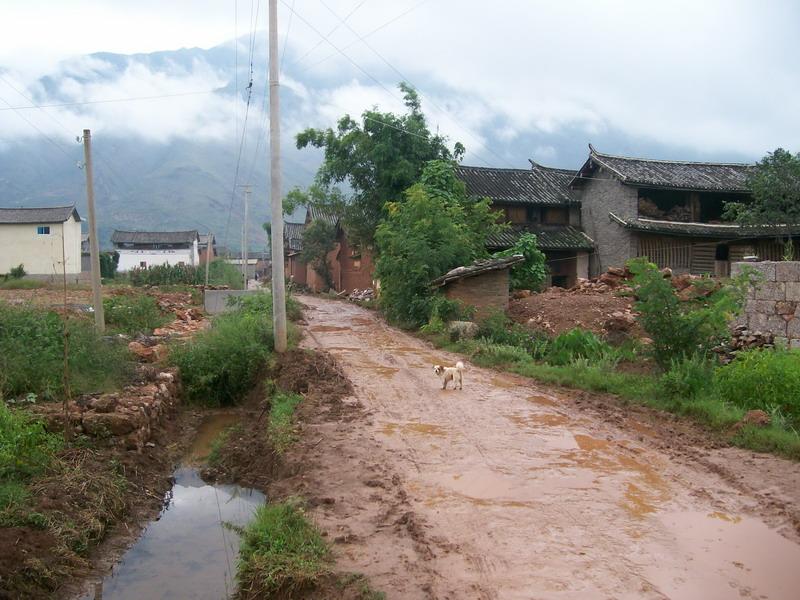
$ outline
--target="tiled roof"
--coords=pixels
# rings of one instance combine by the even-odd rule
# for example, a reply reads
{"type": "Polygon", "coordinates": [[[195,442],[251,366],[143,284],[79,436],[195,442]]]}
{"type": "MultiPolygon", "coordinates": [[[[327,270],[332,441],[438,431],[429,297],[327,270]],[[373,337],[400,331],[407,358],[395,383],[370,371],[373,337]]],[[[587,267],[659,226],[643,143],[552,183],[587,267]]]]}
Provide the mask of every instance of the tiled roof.
{"type": "Polygon", "coordinates": [[[673,161],[623,157],[604,154],[597,151],[590,145],[590,155],[586,162],[575,177],[572,183],[579,183],[582,176],[588,176],[598,166],[603,166],[615,174],[623,184],[673,189],[743,193],[748,193],[747,176],[754,166],[749,164],[673,161]]]}
{"type": "Polygon", "coordinates": [[[74,215],[75,219],[80,221],[80,217],[74,205],[70,206],[58,207],[20,208],[0,208],[0,224],[25,224],[62,223],[68,220],[74,215]]]}
{"type": "Polygon", "coordinates": [[[432,282],[432,286],[440,287],[451,281],[462,279],[475,276],[492,271],[506,269],[525,260],[523,255],[518,254],[509,257],[495,258],[475,261],[472,265],[459,267],[455,268],[432,282]]]}
{"type": "Polygon", "coordinates": [[[302,248],[302,238],[305,227],[305,223],[300,223],[284,222],[284,240],[290,251],[300,251],[302,248]]]}
{"type": "Polygon", "coordinates": [[[215,237],[213,233],[208,233],[206,234],[199,234],[199,245],[202,247],[207,247],[210,241],[214,247],[215,237]]]}
{"type": "Polygon", "coordinates": [[[315,220],[321,220],[326,222],[337,228],[340,219],[333,214],[312,206],[313,207],[308,207],[307,211],[306,222],[309,223],[315,220]]]}
{"type": "Polygon", "coordinates": [[[514,225],[509,229],[491,237],[487,241],[486,246],[491,249],[504,249],[512,247],[523,233],[534,233],[537,237],[538,247],[543,250],[591,250],[594,246],[594,241],[578,228],[571,226],[518,225],[514,225]]]}
{"type": "Polygon", "coordinates": [[[496,203],[507,204],[550,205],[565,205],[575,203],[569,193],[568,185],[575,175],[574,171],[545,167],[532,162],[532,169],[510,169],[468,166],[460,165],[455,168],[455,175],[466,184],[467,192],[470,196],[487,197],[496,203]]]}
{"type": "Polygon", "coordinates": [[[609,218],[623,227],[635,231],[681,236],[690,236],[709,237],[719,239],[737,239],[768,238],[790,234],[796,235],[800,234],[800,225],[788,226],[779,225],[745,226],[733,224],[714,224],[687,222],[678,222],[643,218],[625,219],[619,217],[613,213],[609,213],[609,218]]]}
{"type": "Polygon", "coordinates": [[[111,238],[112,243],[117,244],[123,243],[142,244],[191,244],[198,238],[198,234],[197,230],[167,232],[155,232],[125,231],[115,230],[111,238]]]}

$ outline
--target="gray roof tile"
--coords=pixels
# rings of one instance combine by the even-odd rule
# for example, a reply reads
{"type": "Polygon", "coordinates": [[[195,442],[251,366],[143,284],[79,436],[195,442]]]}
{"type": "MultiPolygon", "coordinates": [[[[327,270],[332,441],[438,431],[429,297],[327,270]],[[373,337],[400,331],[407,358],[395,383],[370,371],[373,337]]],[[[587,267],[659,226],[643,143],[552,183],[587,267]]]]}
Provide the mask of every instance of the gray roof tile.
{"type": "Polygon", "coordinates": [[[504,249],[512,247],[523,233],[534,233],[537,237],[538,247],[542,250],[591,250],[594,246],[594,241],[578,228],[571,226],[528,225],[514,225],[509,229],[489,238],[486,245],[489,249],[504,249]]]}
{"type": "Polygon", "coordinates": [[[123,243],[142,244],[191,244],[198,238],[198,234],[197,230],[182,231],[160,232],[125,231],[115,230],[111,238],[112,243],[117,244],[123,243]]]}
{"type": "Polygon", "coordinates": [[[62,223],[66,221],[74,215],[76,219],[80,221],[80,217],[74,205],[70,206],[58,207],[18,208],[0,208],[0,224],[24,224],[47,223],[62,223]]]}
{"type": "Polygon", "coordinates": [[[548,205],[566,205],[575,203],[569,192],[568,185],[575,175],[575,171],[545,167],[532,162],[532,169],[509,169],[458,165],[455,170],[456,176],[466,184],[467,192],[470,196],[489,197],[494,203],[505,204],[548,205]]]}

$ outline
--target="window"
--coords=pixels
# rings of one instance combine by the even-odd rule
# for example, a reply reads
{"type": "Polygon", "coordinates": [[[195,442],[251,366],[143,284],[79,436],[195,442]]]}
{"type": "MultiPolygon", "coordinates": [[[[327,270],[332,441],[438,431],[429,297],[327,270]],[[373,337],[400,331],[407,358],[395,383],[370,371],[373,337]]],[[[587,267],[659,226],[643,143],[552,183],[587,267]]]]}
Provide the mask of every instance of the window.
{"type": "Polygon", "coordinates": [[[527,208],[527,223],[540,223],[541,219],[541,208],[537,206],[531,206],[527,208]]]}
{"type": "Polygon", "coordinates": [[[569,222],[569,213],[567,208],[546,208],[544,211],[544,224],[559,225],[567,225],[569,222]]]}
{"type": "Polygon", "coordinates": [[[37,229],[37,234],[40,235],[49,235],[50,233],[50,226],[38,226],[37,229]]]}
{"type": "Polygon", "coordinates": [[[147,266],[147,265],[146,261],[140,261],[139,265],[141,269],[142,268],[146,268],[147,266]]]}
{"type": "Polygon", "coordinates": [[[353,261],[353,266],[354,270],[360,270],[361,266],[361,260],[359,259],[357,259],[353,261]]]}

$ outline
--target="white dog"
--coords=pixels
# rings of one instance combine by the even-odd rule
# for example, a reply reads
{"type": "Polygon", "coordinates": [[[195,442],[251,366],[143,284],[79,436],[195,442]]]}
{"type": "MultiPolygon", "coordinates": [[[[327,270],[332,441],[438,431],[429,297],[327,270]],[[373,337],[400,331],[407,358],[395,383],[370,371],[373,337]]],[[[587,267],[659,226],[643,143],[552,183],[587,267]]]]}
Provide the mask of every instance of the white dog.
{"type": "Polygon", "coordinates": [[[463,389],[463,383],[462,372],[465,368],[463,362],[458,361],[454,367],[443,367],[439,365],[435,365],[433,369],[435,374],[442,377],[442,383],[443,381],[442,389],[447,389],[448,382],[452,380],[454,385],[454,390],[458,384],[458,389],[463,389]]]}

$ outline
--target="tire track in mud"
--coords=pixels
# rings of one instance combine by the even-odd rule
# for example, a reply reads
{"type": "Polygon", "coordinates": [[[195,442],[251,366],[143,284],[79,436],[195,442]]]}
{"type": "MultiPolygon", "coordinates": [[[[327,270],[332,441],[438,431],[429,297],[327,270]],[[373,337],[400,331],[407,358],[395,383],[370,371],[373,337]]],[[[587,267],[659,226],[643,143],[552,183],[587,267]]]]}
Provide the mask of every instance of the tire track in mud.
{"type": "MultiPolygon", "coordinates": [[[[364,573],[391,598],[729,598],[731,593],[776,599],[793,598],[800,580],[790,561],[800,561],[800,547],[768,527],[760,517],[770,514],[769,525],[789,528],[790,520],[780,510],[770,513],[755,481],[747,485],[723,475],[736,464],[736,455],[720,467],[720,456],[669,438],[670,430],[619,416],[623,413],[580,404],[581,394],[552,392],[530,380],[477,368],[467,369],[463,391],[443,391],[431,368],[434,363],[453,364],[459,357],[437,350],[380,322],[374,314],[349,304],[308,297],[308,344],[333,353],[355,387],[355,401],[364,406],[359,418],[346,422],[312,421],[310,440],[325,439],[325,443],[304,452],[311,459],[303,478],[316,496],[335,500],[318,503],[313,515],[337,543],[337,557],[343,568],[364,573]]],[[[792,464],[770,456],[774,469],[800,479],[792,464]]]]}

